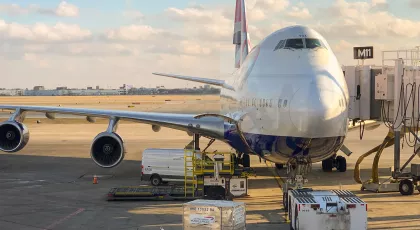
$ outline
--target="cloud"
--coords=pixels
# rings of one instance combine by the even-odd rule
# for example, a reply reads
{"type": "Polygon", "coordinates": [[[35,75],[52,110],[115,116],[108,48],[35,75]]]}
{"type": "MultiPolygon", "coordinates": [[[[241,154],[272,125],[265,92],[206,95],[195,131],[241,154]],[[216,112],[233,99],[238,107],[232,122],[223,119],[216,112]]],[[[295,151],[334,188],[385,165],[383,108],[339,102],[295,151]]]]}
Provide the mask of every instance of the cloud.
{"type": "Polygon", "coordinates": [[[373,6],[382,5],[387,4],[387,0],[371,0],[372,7],[373,6]]]}
{"type": "Polygon", "coordinates": [[[203,47],[200,43],[192,41],[181,41],[183,52],[184,53],[188,55],[207,55],[211,54],[212,51],[211,48],[207,47],[203,47]]]}
{"type": "Polygon", "coordinates": [[[30,62],[34,67],[39,68],[45,68],[49,67],[49,63],[45,59],[39,58],[36,54],[30,53],[25,53],[23,57],[24,60],[30,62]]]}
{"type": "MultiPolygon", "coordinates": [[[[420,28],[420,22],[412,20],[404,19],[398,17],[386,11],[376,11],[373,5],[366,2],[348,2],[344,0],[337,0],[332,6],[326,9],[329,16],[333,16],[334,19],[327,23],[323,23],[315,26],[316,29],[330,38],[340,38],[344,37],[357,40],[365,38],[373,39],[382,37],[413,38],[420,36],[420,31],[416,28],[420,28]]],[[[378,4],[382,2],[375,2],[378,4]]]]}
{"type": "Polygon", "coordinates": [[[416,0],[409,0],[409,6],[411,7],[420,9],[420,1],[416,0]]]}
{"type": "Polygon", "coordinates": [[[302,7],[301,8],[299,7],[294,6],[290,9],[292,10],[288,12],[287,15],[294,18],[303,19],[307,19],[312,18],[312,16],[309,11],[308,8],[302,7]]]}
{"type": "Polygon", "coordinates": [[[373,9],[381,10],[383,11],[388,9],[389,7],[389,3],[388,5],[387,0],[371,0],[371,4],[373,9]]]}
{"type": "Polygon", "coordinates": [[[74,17],[79,15],[79,10],[77,6],[70,4],[64,1],[62,2],[61,2],[55,11],[55,13],[57,16],[68,17],[74,17]]]}
{"type": "Polygon", "coordinates": [[[351,43],[345,40],[341,40],[334,46],[333,47],[334,52],[339,53],[339,52],[348,51],[352,49],[352,47],[358,46],[356,45],[351,43]]]}
{"type": "MultiPolygon", "coordinates": [[[[183,27],[181,27],[181,31],[177,32],[183,34],[188,34],[188,37],[193,37],[193,38],[205,41],[225,41],[233,35],[233,22],[234,24],[233,15],[231,19],[226,17],[227,8],[187,8],[183,9],[173,8],[169,8],[165,10],[165,16],[171,19],[175,20],[182,23],[183,27]]],[[[231,11],[234,11],[233,7],[231,11]]]]}
{"type": "Polygon", "coordinates": [[[207,22],[212,21],[214,20],[217,13],[211,10],[205,9],[194,8],[192,7],[184,9],[180,9],[171,7],[165,10],[166,15],[176,20],[182,21],[186,21],[207,22]]]}
{"type": "Polygon", "coordinates": [[[0,20],[0,40],[11,41],[20,41],[43,42],[73,42],[82,41],[91,37],[92,33],[86,29],[82,29],[79,25],[71,24],[57,23],[52,26],[42,23],[36,23],[33,25],[26,25],[15,23],[7,23],[3,20],[0,20]]]}
{"type": "MultiPolygon", "coordinates": [[[[232,42],[235,7],[233,3],[211,3],[199,6],[191,0],[187,7],[171,7],[157,14],[152,14],[135,10],[128,10],[118,13],[126,24],[92,32],[82,26],[58,22],[54,24],[40,23],[28,25],[0,20],[0,68],[13,79],[23,76],[36,76],[25,82],[29,86],[43,82],[54,85],[60,83],[75,87],[100,82],[106,85],[110,84],[114,86],[126,83],[142,86],[166,85],[170,87],[182,87],[195,85],[191,83],[153,76],[149,73],[157,70],[167,72],[206,77],[214,77],[233,71],[234,55],[234,46],[232,42]],[[159,24],[151,20],[158,18],[159,24]],[[57,79],[59,73],[61,78],[57,79]]],[[[322,8],[296,1],[274,0],[248,0],[247,5],[250,38],[254,45],[271,33],[279,29],[299,23],[313,28],[325,36],[333,50],[343,64],[353,64],[352,47],[359,45],[375,45],[375,58],[380,59],[380,50],[399,48],[402,40],[404,46],[416,45],[420,32],[420,21],[401,18],[387,11],[388,3],[383,0],[336,0],[322,8]]],[[[79,11],[67,11],[62,6],[62,13],[57,13],[60,6],[41,10],[39,6],[0,5],[0,13],[18,15],[41,13],[59,16],[77,16],[79,11]]],[[[5,87],[11,87],[13,80],[5,83],[5,87]]],[[[15,82],[15,86],[19,87],[23,83],[15,82]]]]}
{"type": "Polygon", "coordinates": [[[291,3],[287,0],[257,0],[254,7],[257,8],[259,8],[265,11],[278,12],[285,10],[290,4],[291,3]]]}
{"type": "Polygon", "coordinates": [[[159,29],[156,29],[148,25],[139,24],[141,25],[133,24],[131,24],[133,25],[123,26],[119,28],[109,30],[105,33],[105,37],[107,40],[114,41],[143,41],[152,39],[155,36],[157,36],[164,33],[164,31],[159,29]]]}
{"type": "Polygon", "coordinates": [[[39,8],[35,5],[31,5],[28,7],[26,8],[18,6],[20,5],[14,4],[0,4],[0,12],[3,13],[10,15],[19,15],[28,14],[37,10],[39,8]]]}
{"type": "Polygon", "coordinates": [[[27,7],[22,7],[16,4],[0,4],[0,12],[10,15],[14,16],[19,15],[24,15],[36,13],[38,14],[51,15],[62,17],[75,17],[79,15],[79,8],[76,6],[65,1],[63,1],[59,3],[59,5],[55,8],[42,8],[38,5],[32,4],[27,7]]]}
{"type": "Polygon", "coordinates": [[[261,9],[260,8],[257,8],[247,11],[248,20],[255,21],[261,21],[267,18],[267,16],[265,12],[261,9]]]}
{"type": "Polygon", "coordinates": [[[326,12],[329,16],[330,16],[338,18],[342,17],[349,18],[358,18],[363,15],[370,10],[371,6],[369,3],[365,2],[348,2],[344,0],[336,0],[333,4],[333,5],[327,8],[325,13],[322,9],[321,14],[325,15],[326,12]]]}
{"type": "Polygon", "coordinates": [[[124,17],[132,21],[137,22],[141,21],[145,18],[144,13],[143,15],[140,11],[134,10],[130,10],[128,11],[124,11],[123,13],[123,17],[124,17]]]}

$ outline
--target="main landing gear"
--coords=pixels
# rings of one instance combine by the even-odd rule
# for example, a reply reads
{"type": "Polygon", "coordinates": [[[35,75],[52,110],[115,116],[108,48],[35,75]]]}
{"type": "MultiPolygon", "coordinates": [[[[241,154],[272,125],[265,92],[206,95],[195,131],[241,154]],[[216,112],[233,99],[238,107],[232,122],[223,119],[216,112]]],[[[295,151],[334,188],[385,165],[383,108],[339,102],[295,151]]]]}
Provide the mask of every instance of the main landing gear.
{"type": "Polygon", "coordinates": [[[275,167],[280,170],[284,168],[284,164],[277,164],[276,162],[275,167]]]}
{"type": "Polygon", "coordinates": [[[322,162],[322,168],[324,172],[331,172],[333,168],[335,168],[340,172],[345,172],[347,168],[346,158],[342,156],[339,156],[335,155],[323,161],[322,162]]]}
{"type": "Polygon", "coordinates": [[[247,154],[242,153],[238,153],[237,155],[238,163],[242,165],[245,168],[249,168],[250,166],[250,156],[247,154]]]}

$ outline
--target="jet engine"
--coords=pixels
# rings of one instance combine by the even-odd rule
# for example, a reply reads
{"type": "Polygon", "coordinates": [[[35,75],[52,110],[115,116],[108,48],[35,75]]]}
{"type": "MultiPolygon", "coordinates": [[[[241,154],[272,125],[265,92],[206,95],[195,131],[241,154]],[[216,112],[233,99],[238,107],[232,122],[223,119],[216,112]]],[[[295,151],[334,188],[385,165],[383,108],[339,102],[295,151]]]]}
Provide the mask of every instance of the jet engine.
{"type": "Polygon", "coordinates": [[[92,144],[91,151],[91,156],[94,162],[99,166],[105,168],[111,168],[116,166],[124,160],[125,150],[124,144],[122,138],[118,134],[114,133],[103,132],[96,136],[92,144]]]}
{"type": "Polygon", "coordinates": [[[28,142],[29,140],[29,131],[27,127],[23,124],[15,121],[7,121],[0,124],[0,150],[6,152],[17,152],[24,148],[28,142]]]}

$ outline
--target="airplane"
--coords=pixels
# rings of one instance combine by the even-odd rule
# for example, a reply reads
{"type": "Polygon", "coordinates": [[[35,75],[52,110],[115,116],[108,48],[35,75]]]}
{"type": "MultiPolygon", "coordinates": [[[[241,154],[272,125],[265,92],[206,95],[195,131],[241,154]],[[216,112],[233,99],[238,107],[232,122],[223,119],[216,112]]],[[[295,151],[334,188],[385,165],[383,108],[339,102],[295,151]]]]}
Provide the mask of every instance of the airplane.
{"type": "Polygon", "coordinates": [[[250,155],[256,155],[265,160],[275,163],[278,168],[288,165],[306,165],[321,161],[324,171],[331,171],[334,165],[342,172],[347,168],[345,158],[336,154],[340,150],[348,150],[343,143],[348,131],[348,116],[349,94],[341,66],[328,43],[319,33],[308,27],[299,25],[283,28],[272,33],[251,49],[247,22],[245,0],[236,0],[233,41],[235,47],[235,72],[227,79],[221,80],[161,73],[152,73],[157,75],[208,84],[221,87],[221,112],[217,114],[184,114],[139,112],[74,108],[17,105],[0,105],[0,109],[13,110],[11,117],[0,125],[0,150],[7,152],[19,152],[29,142],[29,130],[23,123],[27,111],[44,112],[47,118],[54,119],[56,114],[68,114],[85,116],[89,122],[94,122],[96,117],[109,119],[108,128],[94,138],[91,148],[91,157],[98,166],[105,168],[115,167],[123,161],[125,153],[124,140],[116,133],[119,120],[127,120],[151,125],[153,131],[158,132],[161,127],[165,127],[184,131],[193,136],[194,148],[199,149],[199,138],[204,137],[225,142],[236,151],[240,163],[245,167],[250,167],[250,155]]]}

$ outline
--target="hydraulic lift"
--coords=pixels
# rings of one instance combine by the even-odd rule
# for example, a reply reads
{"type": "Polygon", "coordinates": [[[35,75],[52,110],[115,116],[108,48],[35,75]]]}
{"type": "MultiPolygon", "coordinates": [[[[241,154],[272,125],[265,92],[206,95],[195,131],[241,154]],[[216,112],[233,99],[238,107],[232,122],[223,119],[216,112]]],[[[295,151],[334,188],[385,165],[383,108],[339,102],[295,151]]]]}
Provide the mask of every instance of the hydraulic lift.
{"type": "Polygon", "coordinates": [[[199,136],[194,134],[194,140],[184,150],[184,162],[185,176],[183,185],[176,184],[163,186],[142,185],[136,186],[114,187],[107,193],[107,201],[124,200],[190,200],[201,199],[224,200],[231,200],[235,197],[248,196],[248,177],[252,176],[256,176],[254,171],[250,168],[244,168],[239,166],[236,161],[236,157],[235,153],[208,153],[199,151],[198,140],[199,136]],[[205,155],[213,155],[213,165],[207,161],[205,155]]]}

